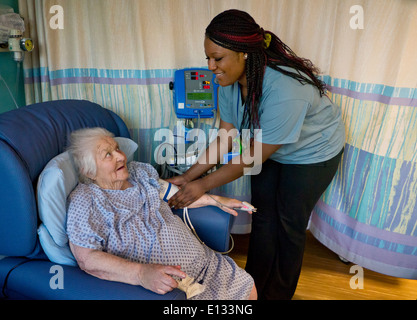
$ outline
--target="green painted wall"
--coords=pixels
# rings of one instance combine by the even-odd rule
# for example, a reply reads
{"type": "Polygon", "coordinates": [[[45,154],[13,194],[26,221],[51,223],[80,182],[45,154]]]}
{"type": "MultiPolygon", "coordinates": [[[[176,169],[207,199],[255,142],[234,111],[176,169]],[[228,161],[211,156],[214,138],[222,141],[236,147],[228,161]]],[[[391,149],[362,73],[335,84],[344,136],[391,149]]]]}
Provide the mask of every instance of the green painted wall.
{"type": "MultiPolygon", "coordinates": [[[[0,113],[11,110],[16,108],[15,104],[4,82],[6,83],[18,106],[20,107],[25,105],[24,83],[23,74],[23,69],[22,65],[19,66],[12,58],[10,52],[0,52],[0,75],[4,81],[0,80],[0,113]]],[[[14,12],[18,12],[18,0],[0,0],[0,4],[9,6],[13,8],[14,12]]]]}

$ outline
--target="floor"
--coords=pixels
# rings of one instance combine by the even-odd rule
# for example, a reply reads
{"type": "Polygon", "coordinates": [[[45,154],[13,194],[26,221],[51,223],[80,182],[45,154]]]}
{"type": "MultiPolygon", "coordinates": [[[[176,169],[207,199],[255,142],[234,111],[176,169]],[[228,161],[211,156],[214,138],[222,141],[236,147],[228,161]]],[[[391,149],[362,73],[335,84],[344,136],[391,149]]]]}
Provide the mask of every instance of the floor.
{"type": "MultiPolygon", "coordinates": [[[[341,262],[337,255],[328,249],[319,242],[308,232],[305,252],[302,269],[297,289],[293,298],[295,300],[417,300],[417,280],[413,280],[397,278],[377,273],[367,269],[363,269],[363,288],[360,288],[361,283],[358,279],[361,272],[354,269],[354,265],[341,262]],[[351,285],[358,288],[352,290],[351,285]]],[[[244,268],[246,261],[246,256],[249,240],[249,235],[233,235],[235,243],[235,247],[229,255],[233,258],[240,267],[244,268]]]]}

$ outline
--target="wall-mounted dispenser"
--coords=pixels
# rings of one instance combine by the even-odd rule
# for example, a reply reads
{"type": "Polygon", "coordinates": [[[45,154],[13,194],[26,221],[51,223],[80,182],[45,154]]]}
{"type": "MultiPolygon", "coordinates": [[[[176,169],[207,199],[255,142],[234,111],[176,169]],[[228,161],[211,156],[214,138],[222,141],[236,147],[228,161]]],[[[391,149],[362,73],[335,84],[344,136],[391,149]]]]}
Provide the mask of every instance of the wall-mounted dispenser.
{"type": "Polygon", "coordinates": [[[0,6],[0,52],[3,51],[3,52],[10,51],[12,54],[13,59],[17,62],[23,61],[24,57],[24,52],[31,52],[33,49],[33,41],[29,38],[24,38],[23,35],[25,28],[23,18],[18,14],[13,12],[12,7],[0,6]]]}

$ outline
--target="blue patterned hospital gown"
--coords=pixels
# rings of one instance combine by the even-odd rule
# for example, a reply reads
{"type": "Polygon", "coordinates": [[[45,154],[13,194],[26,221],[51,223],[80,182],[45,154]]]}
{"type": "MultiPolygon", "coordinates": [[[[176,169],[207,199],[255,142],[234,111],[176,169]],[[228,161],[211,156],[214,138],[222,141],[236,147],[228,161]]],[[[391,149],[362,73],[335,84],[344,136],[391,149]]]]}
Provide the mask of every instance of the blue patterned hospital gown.
{"type": "Polygon", "coordinates": [[[95,184],[79,184],[71,194],[69,200],[67,223],[67,231],[70,241],[77,246],[99,250],[133,261],[149,264],[180,265],[184,272],[206,286],[206,290],[192,299],[247,299],[253,286],[253,279],[243,269],[239,268],[231,258],[217,253],[201,244],[178,217],[174,215],[167,204],[159,198],[158,174],[151,165],[132,161],[128,166],[130,175],[129,180],[134,186],[125,190],[103,190],[95,184]]]}

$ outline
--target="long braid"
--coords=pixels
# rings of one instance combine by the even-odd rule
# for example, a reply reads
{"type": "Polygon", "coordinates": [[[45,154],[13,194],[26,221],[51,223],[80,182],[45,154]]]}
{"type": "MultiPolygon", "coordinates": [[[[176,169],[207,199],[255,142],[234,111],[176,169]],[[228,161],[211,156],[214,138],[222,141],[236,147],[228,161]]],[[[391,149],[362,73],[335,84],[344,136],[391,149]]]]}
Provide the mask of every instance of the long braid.
{"type": "Polygon", "coordinates": [[[258,109],[261,97],[263,81],[266,65],[297,80],[303,84],[307,83],[317,87],[321,95],[325,93],[325,84],[314,76],[318,71],[314,66],[310,60],[304,59],[299,57],[273,33],[268,31],[266,32],[260,27],[250,15],[245,12],[233,9],[222,12],[214,18],[206,29],[206,37],[218,45],[233,51],[248,53],[248,57],[246,61],[246,74],[248,91],[242,123],[242,128],[260,128],[258,109]],[[296,69],[297,73],[286,71],[279,66],[287,66],[296,69]],[[265,49],[265,42],[266,34],[270,34],[271,38],[269,46],[265,49]]]}

